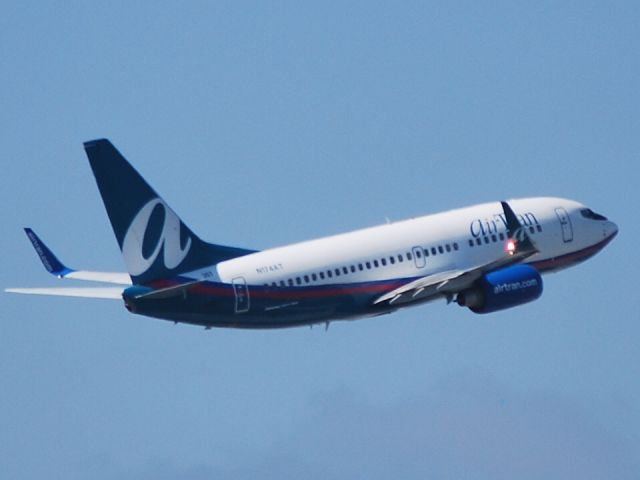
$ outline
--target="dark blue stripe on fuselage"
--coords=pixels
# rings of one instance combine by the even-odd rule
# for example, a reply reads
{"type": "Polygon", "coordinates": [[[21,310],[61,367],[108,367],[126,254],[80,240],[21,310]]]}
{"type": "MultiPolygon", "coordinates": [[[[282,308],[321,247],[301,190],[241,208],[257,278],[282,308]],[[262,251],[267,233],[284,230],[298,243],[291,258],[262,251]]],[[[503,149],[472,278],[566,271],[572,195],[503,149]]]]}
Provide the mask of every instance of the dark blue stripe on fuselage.
{"type": "MultiPolygon", "coordinates": [[[[228,326],[242,328],[274,328],[316,323],[331,320],[380,314],[394,309],[384,305],[372,305],[374,299],[417,278],[417,277],[366,282],[296,287],[269,287],[252,285],[248,285],[248,298],[239,306],[234,286],[226,283],[208,282],[195,285],[184,295],[161,299],[126,299],[128,308],[135,313],[164,319],[210,326],[228,326]],[[239,307],[247,311],[237,312],[239,307]]],[[[166,288],[192,281],[192,279],[178,277],[171,280],[153,282],[150,286],[156,289],[166,288]]]]}

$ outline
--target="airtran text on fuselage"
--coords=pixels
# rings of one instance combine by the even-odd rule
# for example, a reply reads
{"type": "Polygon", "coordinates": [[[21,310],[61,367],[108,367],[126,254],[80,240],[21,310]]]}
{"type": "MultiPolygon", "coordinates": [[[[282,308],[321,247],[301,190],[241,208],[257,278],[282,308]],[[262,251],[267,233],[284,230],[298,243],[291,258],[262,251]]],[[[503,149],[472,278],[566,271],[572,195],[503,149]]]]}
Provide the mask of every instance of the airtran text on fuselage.
{"type": "MultiPolygon", "coordinates": [[[[480,237],[498,233],[500,231],[506,231],[507,225],[503,212],[499,214],[495,214],[491,217],[474,219],[470,224],[470,232],[473,237],[480,237]]],[[[525,227],[537,225],[540,223],[532,212],[527,212],[523,214],[516,214],[521,224],[525,227]]]]}

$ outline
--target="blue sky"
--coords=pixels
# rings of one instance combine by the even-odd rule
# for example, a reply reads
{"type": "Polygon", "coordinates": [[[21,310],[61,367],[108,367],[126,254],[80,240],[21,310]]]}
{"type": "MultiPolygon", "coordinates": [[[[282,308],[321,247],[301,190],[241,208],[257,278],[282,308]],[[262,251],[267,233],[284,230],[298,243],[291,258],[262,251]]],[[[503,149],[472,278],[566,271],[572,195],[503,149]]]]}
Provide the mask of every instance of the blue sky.
{"type": "Polygon", "coordinates": [[[121,270],[123,264],[82,148],[82,141],[108,136],[197,233],[210,241],[254,248],[264,248],[484,201],[535,195],[558,195],[582,201],[620,224],[621,233],[607,249],[587,263],[545,278],[545,294],[533,304],[483,317],[441,302],[370,320],[332,324],[329,330],[305,328],[263,332],[203,329],[132,316],[117,302],[2,295],[0,306],[0,464],[6,478],[281,478],[619,478],[635,478],[640,466],[640,331],[637,298],[640,119],[640,9],[636,2],[263,2],[167,2],[157,3],[16,2],[5,6],[0,21],[0,118],[4,173],[2,180],[2,250],[9,253],[0,274],[2,287],[60,285],[46,275],[21,230],[31,225],[66,263],[79,268],[121,270]]]}

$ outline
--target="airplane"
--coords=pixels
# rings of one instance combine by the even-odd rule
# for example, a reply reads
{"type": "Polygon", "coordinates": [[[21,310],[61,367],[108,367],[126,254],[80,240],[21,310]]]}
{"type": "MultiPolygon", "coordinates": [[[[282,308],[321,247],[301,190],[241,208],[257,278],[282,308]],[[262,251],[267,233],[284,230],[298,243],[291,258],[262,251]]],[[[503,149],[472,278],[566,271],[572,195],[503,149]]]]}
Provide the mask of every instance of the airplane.
{"type": "Polygon", "coordinates": [[[59,278],[101,282],[112,286],[57,288],[11,288],[6,292],[124,300],[125,308],[135,314],[199,326],[259,329],[301,326],[379,316],[403,308],[442,299],[482,314],[519,306],[539,298],[543,289],[541,274],[561,270],[582,262],[602,250],[618,233],[617,225],[579,202],[562,198],[540,197],[491,202],[261,251],[204,242],[190,229],[106,138],[83,143],[127,269],[126,273],[85,271],[69,268],[59,260],[31,228],[24,229],[46,270],[59,278]]]}

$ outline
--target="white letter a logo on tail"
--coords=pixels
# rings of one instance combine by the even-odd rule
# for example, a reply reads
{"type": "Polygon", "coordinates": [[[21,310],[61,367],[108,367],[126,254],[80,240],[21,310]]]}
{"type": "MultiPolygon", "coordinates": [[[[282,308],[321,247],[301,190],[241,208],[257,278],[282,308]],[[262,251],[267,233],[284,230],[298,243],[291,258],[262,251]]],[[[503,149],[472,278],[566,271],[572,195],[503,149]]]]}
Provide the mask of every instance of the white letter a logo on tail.
{"type": "Polygon", "coordinates": [[[180,219],[161,199],[157,198],[148,202],[135,216],[123,240],[122,247],[122,252],[129,274],[135,276],[143,274],[152,266],[160,253],[161,249],[164,245],[164,264],[167,269],[174,269],[184,260],[188,253],[192,243],[191,237],[182,249],[180,243],[180,219]],[[142,250],[145,234],[153,211],[157,205],[161,205],[164,215],[164,220],[161,233],[153,252],[148,258],[144,257],[142,250]]]}

